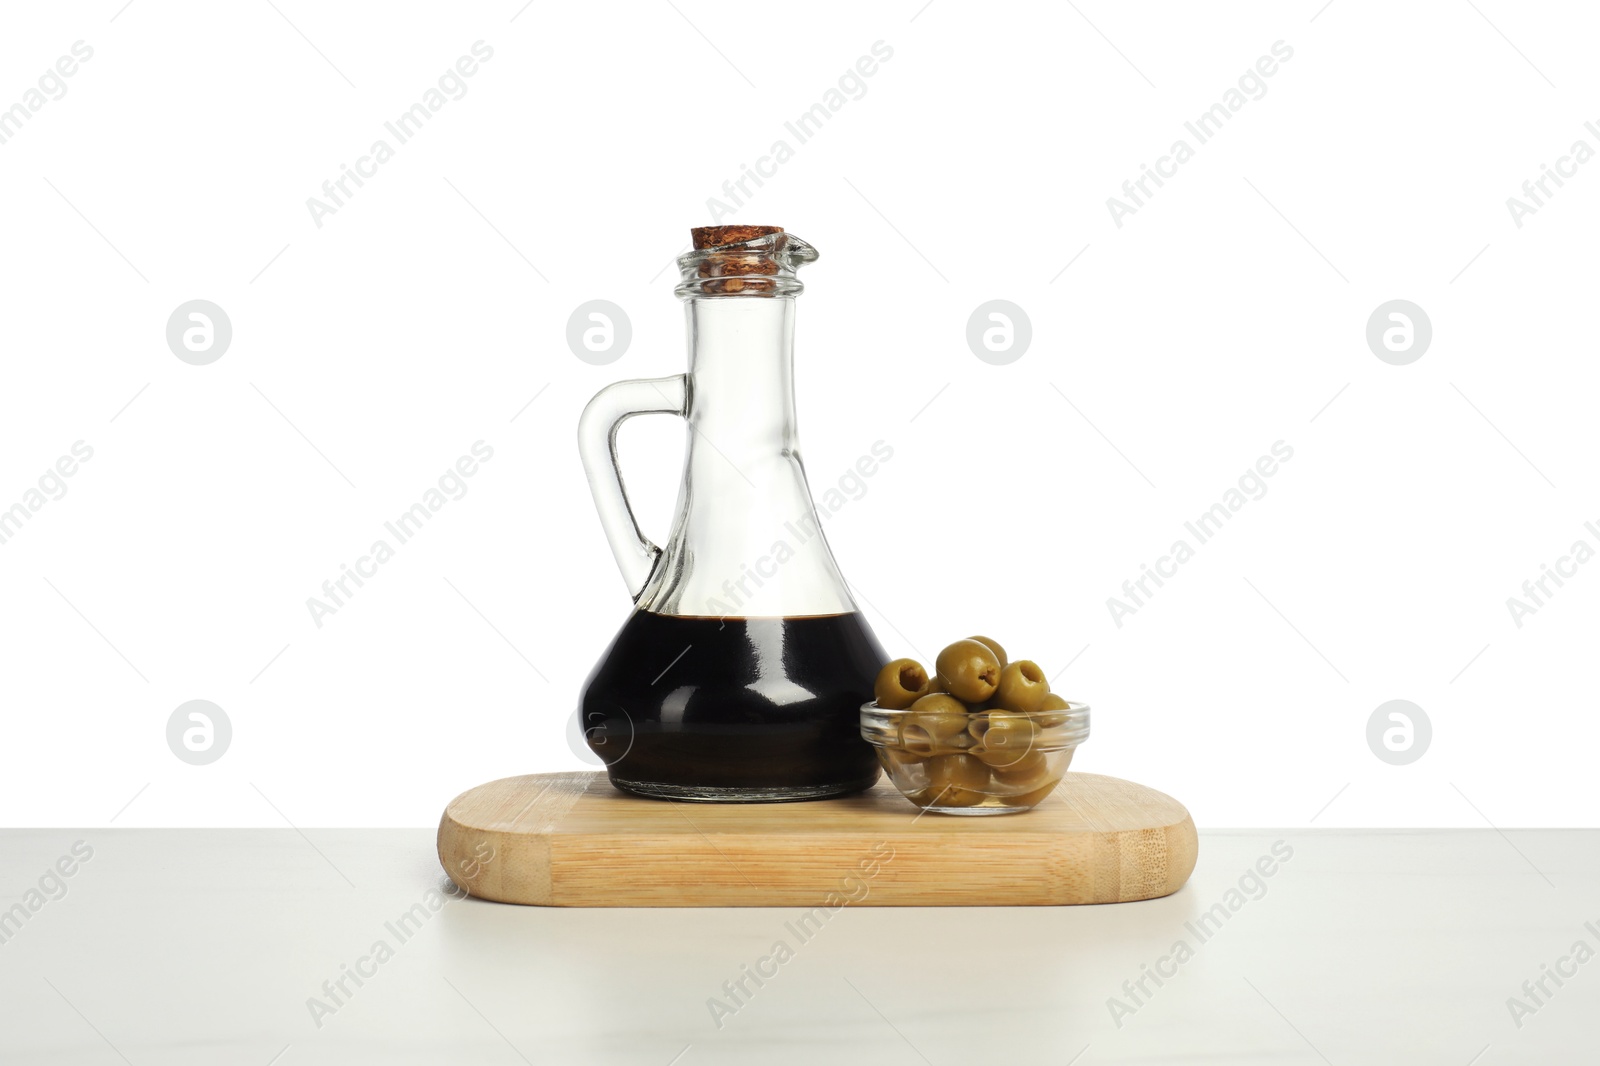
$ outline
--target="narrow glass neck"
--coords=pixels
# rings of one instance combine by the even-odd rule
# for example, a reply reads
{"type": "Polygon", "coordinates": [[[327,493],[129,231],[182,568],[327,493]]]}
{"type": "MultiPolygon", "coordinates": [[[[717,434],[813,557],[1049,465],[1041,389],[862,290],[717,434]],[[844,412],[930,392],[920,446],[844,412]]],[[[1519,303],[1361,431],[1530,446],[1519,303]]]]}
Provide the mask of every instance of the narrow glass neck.
{"type": "Polygon", "coordinates": [[[792,355],[794,300],[786,295],[688,298],[686,309],[689,345],[687,416],[690,428],[685,474],[673,530],[655,574],[638,601],[641,608],[667,614],[715,617],[785,617],[844,614],[856,609],[828,547],[806,481],[796,432],[792,355]]]}
{"type": "Polygon", "coordinates": [[[692,298],[686,301],[691,388],[687,415],[699,436],[737,467],[739,455],[795,448],[796,424],[793,391],[793,297],[692,298]]]}

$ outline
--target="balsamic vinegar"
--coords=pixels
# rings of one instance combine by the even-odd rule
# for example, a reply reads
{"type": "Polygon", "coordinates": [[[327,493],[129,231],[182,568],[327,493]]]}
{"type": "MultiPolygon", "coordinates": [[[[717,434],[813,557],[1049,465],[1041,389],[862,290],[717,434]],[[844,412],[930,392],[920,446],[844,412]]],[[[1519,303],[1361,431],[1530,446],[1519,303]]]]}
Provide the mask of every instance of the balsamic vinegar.
{"type": "Polygon", "coordinates": [[[860,706],[872,698],[874,677],[888,658],[859,613],[797,618],[716,618],[669,616],[638,609],[626,622],[586,682],[581,701],[582,722],[591,748],[606,762],[613,785],[630,792],[665,798],[765,801],[815,798],[858,791],[873,784],[880,770],[873,749],[860,737],[860,706]]]}

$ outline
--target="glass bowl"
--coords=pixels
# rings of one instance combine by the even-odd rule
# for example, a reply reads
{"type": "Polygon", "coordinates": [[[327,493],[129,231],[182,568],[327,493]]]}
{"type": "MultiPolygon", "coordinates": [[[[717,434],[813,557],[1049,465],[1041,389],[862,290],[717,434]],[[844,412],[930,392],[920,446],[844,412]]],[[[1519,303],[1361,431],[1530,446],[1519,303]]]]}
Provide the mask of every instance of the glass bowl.
{"type": "Polygon", "coordinates": [[[861,708],[861,734],[874,748],[885,773],[904,796],[922,810],[955,815],[984,815],[1018,813],[1031,809],[1051,793],[1068,770],[1075,748],[1089,737],[1089,709],[1087,704],[1068,701],[1068,709],[1022,713],[997,709],[945,714],[882,709],[874,701],[861,708]]]}

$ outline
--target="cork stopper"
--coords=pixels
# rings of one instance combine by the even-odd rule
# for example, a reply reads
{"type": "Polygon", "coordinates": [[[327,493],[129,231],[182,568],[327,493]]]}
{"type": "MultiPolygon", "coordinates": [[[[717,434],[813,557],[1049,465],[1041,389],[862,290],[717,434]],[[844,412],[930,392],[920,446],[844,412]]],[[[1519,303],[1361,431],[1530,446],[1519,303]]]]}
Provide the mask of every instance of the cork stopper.
{"type": "Polygon", "coordinates": [[[700,258],[697,273],[705,282],[701,291],[707,295],[764,295],[776,291],[777,286],[766,278],[780,273],[781,265],[775,253],[775,241],[770,240],[755,248],[738,248],[743,244],[765,238],[781,239],[782,227],[751,225],[724,225],[692,228],[691,233],[695,250],[706,253],[700,258]]]}
{"type": "Polygon", "coordinates": [[[797,295],[805,289],[795,274],[798,267],[815,261],[819,255],[812,245],[778,226],[724,225],[691,228],[694,249],[679,257],[680,282],[674,291],[680,298],[719,297],[780,297],[797,295]]]}
{"type": "Polygon", "coordinates": [[[761,237],[784,232],[782,227],[751,225],[726,225],[691,228],[694,250],[704,250],[746,242],[761,237]]]}

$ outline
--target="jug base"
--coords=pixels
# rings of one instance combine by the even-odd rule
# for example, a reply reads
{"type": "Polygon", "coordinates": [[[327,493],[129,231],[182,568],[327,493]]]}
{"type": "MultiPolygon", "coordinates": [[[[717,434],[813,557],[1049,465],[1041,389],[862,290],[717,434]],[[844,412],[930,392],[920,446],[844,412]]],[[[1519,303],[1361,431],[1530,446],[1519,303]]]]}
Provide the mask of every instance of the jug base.
{"type": "Polygon", "coordinates": [[[610,774],[610,782],[621,791],[646,798],[709,803],[773,803],[803,801],[853,795],[871,787],[876,782],[876,774],[869,780],[841,783],[797,786],[747,787],[692,786],[654,782],[629,781],[610,774]]]}

